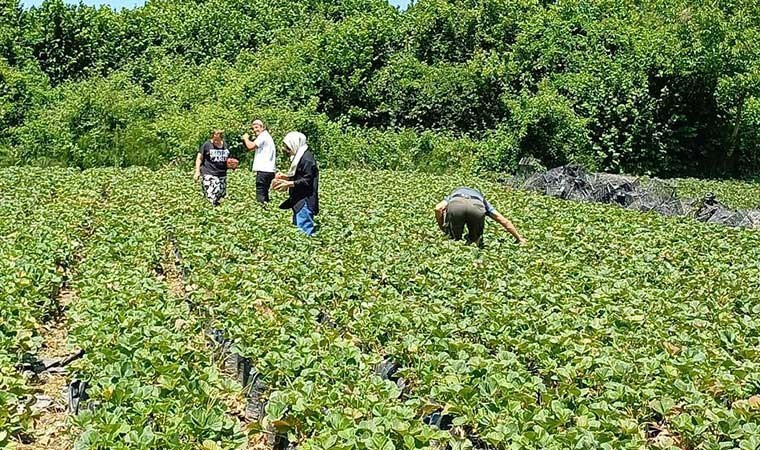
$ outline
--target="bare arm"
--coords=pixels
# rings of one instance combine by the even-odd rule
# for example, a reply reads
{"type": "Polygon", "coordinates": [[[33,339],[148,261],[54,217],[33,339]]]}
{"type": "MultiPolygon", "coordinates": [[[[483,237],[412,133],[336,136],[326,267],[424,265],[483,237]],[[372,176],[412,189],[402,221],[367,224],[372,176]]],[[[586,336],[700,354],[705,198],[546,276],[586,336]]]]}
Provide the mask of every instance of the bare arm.
{"type": "Polygon", "coordinates": [[[444,225],[444,220],[446,208],[448,203],[444,200],[437,204],[435,208],[436,220],[440,230],[445,232],[444,225]]]}
{"type": "Polygon", "coordinates": [[[494,212],[489,216],[492,218],[504,228],[508,232],[513,236],[518,244],[524,244],[525,240],[521,236],[512,223],[506,218],[498,212],[494,212]]]}
{"type": "Polygon", "coordinates": [[[200,168],[203,158],[203,157],[202,153],[198,153],[196,158],[195,167],[194,180],[197,181],[200,177],[200,168]]]}
{"type": "Polygon", "coordinates": [[[248,151],[252,151],[256,149],[257,145],[252,141],[249,139],[249,135],[247,133],[242,136],[243,143],[248,151]]]}

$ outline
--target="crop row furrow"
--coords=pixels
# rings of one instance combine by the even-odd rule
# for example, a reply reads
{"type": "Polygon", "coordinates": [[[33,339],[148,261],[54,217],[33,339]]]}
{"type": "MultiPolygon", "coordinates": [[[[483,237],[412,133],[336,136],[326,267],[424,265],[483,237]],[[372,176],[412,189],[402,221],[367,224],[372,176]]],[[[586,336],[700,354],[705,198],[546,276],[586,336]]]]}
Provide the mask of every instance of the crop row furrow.
{"type": "Polygon", "coordinates": [[[202,331],[181,298],[176,297],[164,276],[156,272],[165,257],[166,240],[163,211],[157,192],[164,178],[150,171],[134,170],[117,178],[109,189],[107,203],[95,214],[93,234],[86,247],[73,285],[80,297],[70,315],[72,340],[85,351],[85,358],[76,364],[76,378],[87,387],[80,397],[79,413],[74,420],[77,448],[212,448],[218,442],[226,446],[237,446],[243,439],[237,422],[227,414],[232,388],[215,368],[206,352],[202,331]]]}

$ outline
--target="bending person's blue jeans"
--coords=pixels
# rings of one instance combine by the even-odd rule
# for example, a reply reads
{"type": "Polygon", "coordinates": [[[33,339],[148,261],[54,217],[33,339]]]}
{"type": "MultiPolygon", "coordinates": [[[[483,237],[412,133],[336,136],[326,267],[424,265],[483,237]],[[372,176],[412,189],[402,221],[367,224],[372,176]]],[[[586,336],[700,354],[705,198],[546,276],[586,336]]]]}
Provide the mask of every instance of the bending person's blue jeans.
{"type": "Polygon", "coordinates": [[[300,210],[294,213],[293,219],[293,223],[304,233],[308,236],[313,236],[316,230],[315,228],[314,215],[310,209],[309,210],[308,204],[304,203],[304,204],[300,210]]]}

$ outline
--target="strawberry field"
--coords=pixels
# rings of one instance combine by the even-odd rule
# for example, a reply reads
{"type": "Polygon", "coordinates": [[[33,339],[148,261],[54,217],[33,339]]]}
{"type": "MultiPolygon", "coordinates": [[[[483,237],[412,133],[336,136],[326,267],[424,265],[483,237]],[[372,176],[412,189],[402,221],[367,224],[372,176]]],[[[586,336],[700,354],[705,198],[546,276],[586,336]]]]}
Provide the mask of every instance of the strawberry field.
{"type": "MultiPolygon", "coordinates": [[[[231,173],[227,202],[212,209],[187,173],[133,169],[75,170],[18,168],[0,170],[0,290],[0,447],[103,449],[243,449],[247,448],[350,449],[632,449],[655,448],[760,450],[760,233],[626,210],[614,206],[561,201],[465,177],[370,171],[324,171],[322,181],[318,237],[305,238],[291,225],[289,212],[255,203],[255,179],[250,173],[231,173]],[[434,224],[433,205],[462,183],[479,186],[530,242],[521,248],[493,222],[487,225],[484,250],[446,240],[434,224]],[[67,366],[63,377],[86,392],[71,406],[59,391],[47,410],[36,405],[48,377],[25,369],[54,343],[49,330],[52,321],[60,322],[68,354],[83,350],[84,356],[67,366]],[[56,417],[62,431],[47,433],[55,406],[73,411],[56,417]]],[[[755,184],[711,184],[741,205],[760,205],[755,184]]],[[[689,180],[684,189],[697,189],[700,183],[689,180]]]]}

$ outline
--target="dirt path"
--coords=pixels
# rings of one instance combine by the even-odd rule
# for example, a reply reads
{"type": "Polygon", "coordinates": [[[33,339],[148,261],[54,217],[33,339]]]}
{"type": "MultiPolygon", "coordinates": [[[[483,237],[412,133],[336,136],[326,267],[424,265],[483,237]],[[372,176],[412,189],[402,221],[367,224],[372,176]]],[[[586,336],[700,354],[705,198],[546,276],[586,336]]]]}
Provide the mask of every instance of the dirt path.
{"type": "MultiPolygon", "coordinates": [[[[46,449],[67,450],[72,448],[71,437],[67,434],[68,420],[67,402],[65,398],[65,390],[68,383],[68,373],[65,367],[55,367],[36,375],[32,384],[35,389],[36,404],[32,407],[36,414],[34,429],[34,435],[30,437],[32,442],[19,444],[18,448],[26,450],[39,450],[46,449]]],[[[65,312],[76,300],[76,296],[66,282],[59,292],[57,299],[61,313],[53,320],[41,326],[40,333],[44,340],[43,345],[37,356],[40,361],[60,360],[75,354],[78,350],[68,347],[68,327],[65,312]]]]}

